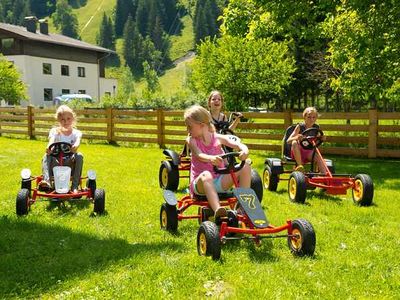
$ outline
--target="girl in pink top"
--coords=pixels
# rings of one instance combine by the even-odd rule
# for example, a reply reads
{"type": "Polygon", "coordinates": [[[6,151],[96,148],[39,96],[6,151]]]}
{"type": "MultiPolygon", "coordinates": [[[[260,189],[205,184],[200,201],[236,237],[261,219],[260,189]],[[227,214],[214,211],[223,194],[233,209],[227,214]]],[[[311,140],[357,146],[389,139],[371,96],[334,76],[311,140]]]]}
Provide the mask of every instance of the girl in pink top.
{"type": "MultiPolygon", "coordinates": [[[[223,159],[219,156],[225,153],[221,147],[224,145],[240,151],[239,159],[243,161],[247,158],[249,153],[248,148],[244,144],[231,141],[226,135],[217,134],[213,125],[210,113],[204,108],[198,105],[194,105],[186,110],[184,114],[185,121],[189,135],[186,141],[191,151],[192,158],[191,159],[190,190],[192,195],[206,195],[208,202],[215,213],[215,217],[221,217],[226,216],[226,209],[220,206],[218,193],[224,192],[232,187],[233,183],[231,176],[228,174],[223,175],[215,173],[213,167],[223,165],[223,159]]],[[[251,167],[246,163],[244,167],[237,173],[240,187],[250,188],[251,179],[251,167]]]]}

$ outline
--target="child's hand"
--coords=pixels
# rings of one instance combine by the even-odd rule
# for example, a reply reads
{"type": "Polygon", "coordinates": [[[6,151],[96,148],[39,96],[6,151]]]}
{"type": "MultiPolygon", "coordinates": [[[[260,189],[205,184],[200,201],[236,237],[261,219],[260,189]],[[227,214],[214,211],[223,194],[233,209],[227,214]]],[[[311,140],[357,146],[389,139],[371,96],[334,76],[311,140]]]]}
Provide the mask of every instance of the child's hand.
{"type": "Polygon", "coordinates": [[[52,153],[51,152],[49,148],[47,146],[46,151],[47,156],[48,155],[52,153]]]}
{"type": "Polygon", "coordinates": [[[242,161],[246,160],[249,154],[249,152],[247,151],[243,151],[243,150],[239,152],[239,159],[242,161]]]}
{"type": "Polygon", "coordinates": [[[210,163],[211,161],[212,165],[219,166],[222,164],[223,160],[220,156],[210,156],[210,163]]]}
{"type": "Polygon", "coordinates": [[[73,153],[77,153],[76,152],[78,148],[78,146],[74,145],[71,146],[71,150],[73,153]]]}

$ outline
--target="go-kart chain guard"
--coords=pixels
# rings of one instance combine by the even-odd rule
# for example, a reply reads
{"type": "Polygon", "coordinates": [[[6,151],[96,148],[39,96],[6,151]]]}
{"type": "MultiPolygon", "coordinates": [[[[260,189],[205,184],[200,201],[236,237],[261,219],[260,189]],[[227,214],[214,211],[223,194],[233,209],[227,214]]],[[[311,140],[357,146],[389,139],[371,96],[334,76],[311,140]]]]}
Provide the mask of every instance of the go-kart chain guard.
{"type": "Polygon", "coordinates": [[[165,201],[168,205],[175,206],[177,205],[177,200],[175,194],[170,190],[163,190],[163,196],[165,201]]]}
{"type": "Polygon", "coordinates": [[[253,189],[249,188],[234,188],[233,192],[238,201],[252,223],[256,228],[267,228],[269,225],[269,223],[259,201],[253,189]]]}

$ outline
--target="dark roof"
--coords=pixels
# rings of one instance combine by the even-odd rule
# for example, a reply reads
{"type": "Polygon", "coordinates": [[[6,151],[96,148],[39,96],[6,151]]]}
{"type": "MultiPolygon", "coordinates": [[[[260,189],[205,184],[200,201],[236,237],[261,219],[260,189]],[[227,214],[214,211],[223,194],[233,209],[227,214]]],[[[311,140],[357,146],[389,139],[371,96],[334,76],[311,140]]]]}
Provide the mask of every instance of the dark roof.
{"type": "Polygon", "coordinates": [[[4,31],[12,33],[18,36],[22,39],[54,44],[83,49],[105,53],[114,53],[114,51],[98,46],[94,45],[75,39],[63,35],[57,34],[42,34],[38,29],[35,33],[27,31],[26,27],[18,26],[5,23],[0,23],[0,31],[4,31]]]}

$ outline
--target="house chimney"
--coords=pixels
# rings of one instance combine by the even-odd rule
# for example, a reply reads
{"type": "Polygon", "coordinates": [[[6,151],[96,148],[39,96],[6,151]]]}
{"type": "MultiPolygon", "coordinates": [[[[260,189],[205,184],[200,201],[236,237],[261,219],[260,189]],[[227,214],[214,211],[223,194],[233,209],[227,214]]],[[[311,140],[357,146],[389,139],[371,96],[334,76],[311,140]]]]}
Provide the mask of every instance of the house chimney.
{"type": "Polygon", "coordinates": [[[37,18],[34,16],[24,17],[25,26],[28,32],[36,33],[36,28],[37,18]]]}
{"type": "Polygon", "coordinates": [[[40,19],[39,22],[40,33],[47,35],[48,35],[49,31],[48,33],[48,23],[47,19],[40,19]]]}

